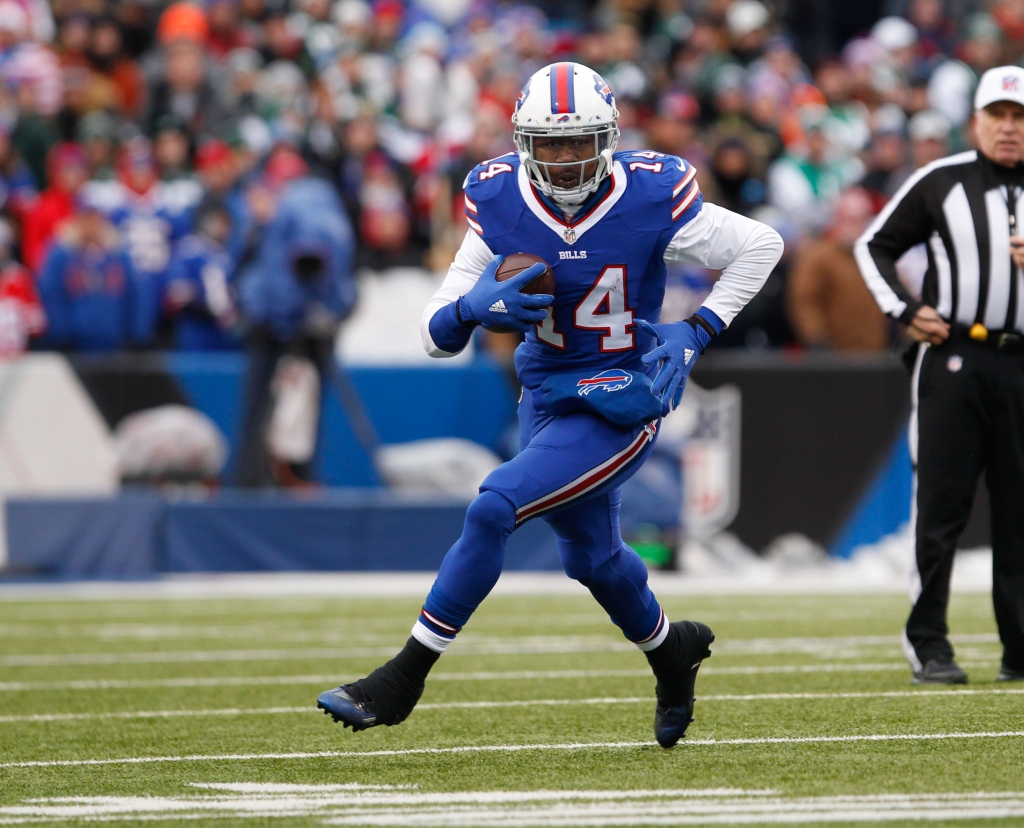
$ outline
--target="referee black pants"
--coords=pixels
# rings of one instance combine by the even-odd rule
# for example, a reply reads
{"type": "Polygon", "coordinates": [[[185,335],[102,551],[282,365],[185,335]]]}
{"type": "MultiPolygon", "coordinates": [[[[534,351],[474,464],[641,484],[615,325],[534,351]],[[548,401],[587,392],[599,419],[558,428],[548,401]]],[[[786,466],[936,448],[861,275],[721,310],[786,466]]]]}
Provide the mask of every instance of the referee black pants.
{"type": "Polygon", "coordinates": [[[993,556],[993,603],[1000,637],[1004,648],[1003,666],[1024,671],[1024,356],[1002,353],[970,341],[958,340],[931,347],[920,345],[911,389],[914,401],[910,438],[917,475],[916,563],[920,581],[912,586],[913,607],[905,629],[907,656],[916,671],[929,660],[953,658],[953,650],[948,638],[947,615],[950,578],[957,543],[969,517],[979,477],[984,470],[990,495],[993,556]]]}

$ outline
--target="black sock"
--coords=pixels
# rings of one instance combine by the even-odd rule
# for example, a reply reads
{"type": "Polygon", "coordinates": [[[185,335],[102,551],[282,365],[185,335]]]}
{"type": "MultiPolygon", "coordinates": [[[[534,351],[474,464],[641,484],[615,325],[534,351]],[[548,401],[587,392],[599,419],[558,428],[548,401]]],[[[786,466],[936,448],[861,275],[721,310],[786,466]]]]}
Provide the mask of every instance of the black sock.
{"type": "Polygon", "coordinates": [[[400,723],[410,714],[422,694],[428,673],[440,655],[411,636],[402,651],[384,665],[354,684],[371,704],[379,724],[391,725],[400,723]]]}
{"type": "Polygon", "coordinates": [[[657,680],[656,696],[661,707],[676,707],[689,704],[691,700],[683,697],[686,693],[686,684],[685,679],[690,665],[683,662],[682,653],[683,637],[675,626],[669,624],[667,636],[662,644],[645,654],[657,680]]]}

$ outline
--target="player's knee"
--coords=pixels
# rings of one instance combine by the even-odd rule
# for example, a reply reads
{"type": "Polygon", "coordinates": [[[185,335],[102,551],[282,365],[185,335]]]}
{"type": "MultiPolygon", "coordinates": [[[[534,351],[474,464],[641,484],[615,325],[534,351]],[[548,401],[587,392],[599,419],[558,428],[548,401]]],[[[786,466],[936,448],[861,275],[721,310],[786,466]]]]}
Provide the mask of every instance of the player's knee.
{"type": "Polygon", "coordinates": [[[466,526],[481,529],[497,529],[508,535],[515,527],[515,508],[505,497],[490,490],[485,490],[474,499],[468,508],[466,518],[466,526]]]}
{"type": "Polygon", "coordinates": [[[595,572],[609,556],[608,549],[598,549],[593,544],[573,543],[567,543],[563,541],[559,543],[560,558],[565,572],[567,576],[588,586],[595,572]]]}
{"type": "Polygon", "coordinates": [[[572,579],[581,582],[584,586],[588,586],[588,582],[593,574],[594,570],[592,562],[585,560],[573,560],[567,561],[563,559],[563,568],[567,576],[572,579]]]}

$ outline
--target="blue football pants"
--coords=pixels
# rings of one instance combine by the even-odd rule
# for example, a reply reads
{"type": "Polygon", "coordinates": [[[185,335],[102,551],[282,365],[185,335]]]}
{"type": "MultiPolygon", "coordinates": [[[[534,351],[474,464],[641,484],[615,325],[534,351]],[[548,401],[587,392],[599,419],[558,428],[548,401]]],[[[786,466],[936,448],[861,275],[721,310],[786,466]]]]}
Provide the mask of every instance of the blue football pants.
{"type": "Polygon", "coordinates": [[[639,642],[649,638],[661,623],[661,609],[647,583],[647,569],[639,557],[622,539],[619,527],[620,486],[643,464],[656,438],[657,422],[633,429],[619,427],[593,414],[580,413],[554,417],[538,415],[529,391],[519,406],[521,453],[486,477],[479,496],[469,506],[462,536],[446,555],[419,620],[440,636],[452,638],[495,585],[503,568],[506,539],[521,523],[539,516],[548,522],[557,536],[560,558],[566,574],[585,585],[628,639],[639,642]]]}

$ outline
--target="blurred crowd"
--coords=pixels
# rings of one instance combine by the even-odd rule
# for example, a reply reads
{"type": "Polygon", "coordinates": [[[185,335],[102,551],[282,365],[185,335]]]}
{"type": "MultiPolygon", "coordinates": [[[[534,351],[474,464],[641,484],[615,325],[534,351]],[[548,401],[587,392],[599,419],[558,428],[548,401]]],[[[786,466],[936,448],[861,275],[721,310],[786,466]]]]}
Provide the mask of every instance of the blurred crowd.
{"type": "MultiPolygon", "coordinates": [[[[614,91],[621,116],[621,149],[646,148],[684,156],[696,166],[704,198],[769,223],[784,235],[788,252],[766,287],[722,338],[722,346],[886,349],[895,332],[874,306],[852,262],[852,242],[916,167],[970,145],[971,98],[981,72],[1024,55],[1024,0],[865,0],[842,5],[826,0],[569,0],[531,3],[482,0],[217,0],[168,3],[148,0],[0,0],[0,354],[36,347],[92,351],[131,348],[231,349],[256,325],[286,338],[307,328],[331,332],[355,302],[347,274],[410,266],[443,273],[465,231],[460,194],[463,177],[477,162],[512,150],[510,114],[527,76],[552,60],[577,59],[602,73],[614,91]],[[310,179],[320,180],[316,213],[333,214],[330,257],[305,251],[307,269],[289,289],[267,284],[278,240],[292,238],[304,212],[281,210],[310,179]]],[[[665,318],[685,318],[708,293],[717,274],[679,266],[669,276],[665,318]]],[[[913,250],[901,265],[910,285],[924,270],[913,250]]]]}

